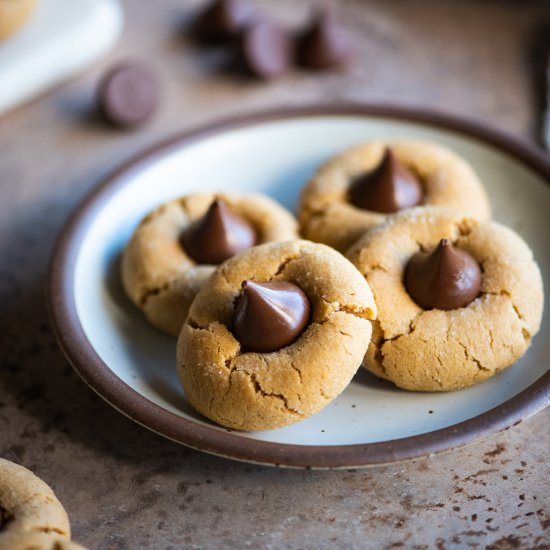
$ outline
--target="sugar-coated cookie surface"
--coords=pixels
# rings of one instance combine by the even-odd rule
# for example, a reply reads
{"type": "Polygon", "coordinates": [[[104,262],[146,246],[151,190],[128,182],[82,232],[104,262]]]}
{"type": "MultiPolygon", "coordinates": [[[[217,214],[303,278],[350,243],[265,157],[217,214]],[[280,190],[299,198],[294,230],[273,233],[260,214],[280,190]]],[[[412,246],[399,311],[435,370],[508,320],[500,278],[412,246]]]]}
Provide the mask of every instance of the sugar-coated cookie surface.
{"type": "Polygon", "coordinates": [[[220,266],[196,297],[180,335],[177,347],[177,362],[180,379],[188,399],[196,410],[222,426],[243,430],[260,430],[278,428],[303,419],[319,411],[344,390],[357,370],[370,341],[372,320],[377,314],[371,290],[363,277],[341,254],[326,246],[305,241],[262,244],[242,252],[220,266]],[[232,323],[236,303],[244,280],[260,282],[285,281],[299,286],[312,304],[310,322],[304,332],[291,345],[269,353],[245,352],[232,332],[232,323]]]}
{"type": "Polygon", "coordinates": [[[257,194],[240,195],[228,194],[194,193],[162,205],[145,217],[136,230],[123,252],[121,267],[121,276],[124,289],[134,304],[143,311],[149,322],[161,330],[171,335],[178,335],[191,303],[197,293],[214,270],[215,266],[196,263],[186,252],[180,241],[181,233],[196,220],[202,217],[215,199],[221,199],[237,213],[250,222],[257,232],[259,243],[297,238],[297,223],[290,212],[270,198],[257,194]]]}
{"type": "Polygon", "coordinates": [[[70,527],[67,515],[63,507],[49,486],[30,471],[21,466],[0,458],[0,524],[0,548],[11,548],[8,537],[14,537],[23,533],[52,533],[61,537],[70,538],[70,527]]]}
{"type": "Polygon", "coordinates": [[[347,256],[364,275],[372,289],[378,307],[378,318],[373,323],[373,337],[364,361],[364,366],[375,374],[409,390],[440,391],[460,389],[483,381],[511,364],[523,355],[540,327],[543,307],[543,289],[540,271],[527,244],[513,231],[497,223],[480,222],[444,208],[417,208],[389,217],[385,223],[370,230],[350,248],[347,256]],[[478,260],[482,270],[480,295],[467,306],[452,310],[424,310],[411,299],[404,285],[404,271],[411,256],[420,250],[434,247],[443,237],[478,260]]]}
{"type": "Polygon", "coordinates": [[[484,188],[470,165],[455,153],[438,144],[414,139],[390,140],[377,139],[350,149],[328,160],[314,175],[302,192],[299,209],[299,219],[302,236],[313,241],[325,243],[342,252],[346,251],[367,229],[383,222],[388,215],[382,213],[358,208],[351,203],[348,195],[350,187],[355,178],[375,168],[383,157],[386,148],[390,148],[400,163],[418,177],[423,189],[423,196],[421,204],[450,207],[482,220],[490,219],[490,207],[484,188]]]}

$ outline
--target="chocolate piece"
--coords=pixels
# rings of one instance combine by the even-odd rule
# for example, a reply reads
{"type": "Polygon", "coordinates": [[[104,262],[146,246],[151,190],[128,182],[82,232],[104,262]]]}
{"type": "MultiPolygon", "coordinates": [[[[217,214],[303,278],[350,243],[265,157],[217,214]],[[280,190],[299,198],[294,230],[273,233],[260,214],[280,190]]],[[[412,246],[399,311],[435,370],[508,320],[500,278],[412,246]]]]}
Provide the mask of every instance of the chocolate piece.
{"type": "Polygon", "coordinates": [[[405,284],[408,292],[415,302],[425,309],[432,309],[451,310],[467,306],[478,296],[481,284],[481,270],[477,261],[467,252],[453,246],[449,240],[443,238],[437,247],[427,252],[419,252],[413,255],[407,265],[405,273],[405,284]]]}
{"type": "Polygon", "coordinates": [[[292,46],[288,33],[283,29],[268,21],[263,20],[254,23],[245,28],[240,38],[240,53],[245,69],[252,74],[263,79],[269,79],[278,76],[287,71],[291,64],[292,46]]]}
{"type": "Polygon", "coordinates": [[[233,319],[233,329],[236,337],[245,350],[264,353],[276,351],[293,343],[301,334],[309,322],[311,307],[308,299],[304,292],[295,284],[287,282],[272,282],[260,283],[248,280],[242,283],[243,291],[237,303],[233,319]]]}
{"type": "Polygon", "coordinates": [[[181,237],[181,243],[189,256],[199,264],[219,264],[241,251],[255,245],[257,241],[257,236],[255,230],[247,220],[235,213],[221,200],[215,200],[210,206],[204,216],[190,225],[181,237]]]}
{"type": "Polygon", "coordinates": [[[392,213],[402,209],[415,206],[421,203],[423,192],[421,184],[415,175],[398,161],[391,149],[387,148],[379,165],[371,171],[356,178],[352,183],[349,190],[349,199],[351,203],[360,208],[383,213],[392,213]]]}
{"type": "Polygon", "coordinates": [[[129,63],[115,67],[106,74],[100,84],[98,91],[98,99],[99,107],[107,121],[116,126],[123,128],[134,127],[143,123],[151,116],[156,109],[158,102],[158,89],[156,79],[147,67],[136,63],[129,63]]]}
{"type": "Polygon", "coordinates": [[[4,508],[0,505],[0,532],[4,530],[7,526],[8,523],[13,520],[13,516],[4,508]]]}
{"type": "Polygon", "coordinates": [[[352,43],[351,36],[335,17],[333,11],[326,9],[319,12],[310,25],[298,40],[298,59],[303,66],[314,69],[326,69],[344,65],[351,60],[352,52],[352,43]]]}
{"type": "Polygon", "coordinates": [[[234,37],[251,19],[253,15],[253,9],[246,1],[240,0],[217,0],[210,4],[207,8],[199,17],[196,22],[194,28],[194,32],[197,38],[206,41],[222,41],[234,37]]]}

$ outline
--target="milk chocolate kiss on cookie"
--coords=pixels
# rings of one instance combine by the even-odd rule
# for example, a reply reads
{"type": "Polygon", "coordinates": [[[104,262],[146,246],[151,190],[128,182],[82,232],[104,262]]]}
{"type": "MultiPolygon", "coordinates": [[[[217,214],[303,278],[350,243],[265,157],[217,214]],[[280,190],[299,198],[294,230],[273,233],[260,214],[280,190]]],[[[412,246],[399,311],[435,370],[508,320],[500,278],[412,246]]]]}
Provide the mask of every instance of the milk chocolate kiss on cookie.
{"type": "Polygon", "coordinates": [[[405,277],[405,284],[408,292],[415,302],[425,309],[432,309],[451,310],[467,306],[478,296],[481,284],[481,270],[477,261],[467,252],[453,246],[449,240],[443,238],[436,247],[426,252],[419,252],[413,255],[406,266],[405,277]]]}
{"type": "Polygon", "coordinates": [[[423,192],[421,184],[415,175],[398,161],[391,149],[387,148],[379,165],[372,170],[356,178],[352,183],[349,190],[349,199],[351,203],[360,208],[367,210],[384,213],[392,213],[421,204],[423,192]]]}
{"type": "Polygon", "coordinates": [[[308,298],[302,290],[297,285],[287,282],[269,282],[261,283],[248,280],[243,282],[242,286],[243,290],[238,300],[233,319],[233,330],[236,337],[243,347],[248,351],[267,353],[281,349],[293,343],[300,335],[308,324],[310,316],[311,308],[308,298]]]}
{"type": "Polygon", "coordinates": [[[203,217],[199,219],[189,226],[182,235],[180,241],[188,255],[199,264],[211,264],[216,265],[225,261],[239,252],[255,245],[257,241],[257,235],[251,224],[245,219],[234,212],[221,200],[215,200],[203,217]]]}

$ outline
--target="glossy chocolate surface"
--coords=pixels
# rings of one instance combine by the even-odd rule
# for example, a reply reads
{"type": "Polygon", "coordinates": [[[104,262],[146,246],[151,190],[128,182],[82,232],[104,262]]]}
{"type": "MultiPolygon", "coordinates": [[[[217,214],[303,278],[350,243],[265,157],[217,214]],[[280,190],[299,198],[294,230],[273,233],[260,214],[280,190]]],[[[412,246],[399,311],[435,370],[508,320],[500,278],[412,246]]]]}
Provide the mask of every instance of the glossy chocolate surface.
{"type": "Polygon", "coordinates": [[[327,69],[344,65],[351,60],[353,50],[351,36],[337,19],[331,10],[326,9],[319,12],[315,17],[310,25],[298,39],[298,59],[301,65],[313,69],[327,69]]]}
{"type": "Polygon", "coordinates": [[[400,163],[391,149],[387,148],[379,165],[372,170],[356,178],[352,183],[349,190],[349,199],[351,203],[360,208],[382,213],[391,213],[418,205],[422,202],[423,192],[422,187],[417,177],[407,168],[400,163]]]}
{"type": "Polygon", "coordinates": [[[130,128],[138,126],[148,120],[157,108],[159,97],[158,83],[152,71],[144,64],[132,62],[117,66],[105,75],[99,86],[97,99],[100,111],[109,123],[120,128],[130,128]]]}
{"type": "Polygon", "coordinates": [[[309,323],[311,308],[308,298],[302,290],[297,285],[287,282],[268,282],[262,283],[249,280],[244,282],[242,293],[237,302],[233,320],[233,330],[236,337],[246,351],[261,352],[273,352],[292,344],[300,335],[309,323]]]}
{"type": "Polygon", "coordinates": [[[481,270],[479,264],[469,253],[454,246],[446,239],[442,239],[435,248],[426,252],[419,252],[412,256],[407,265],[405,273],[405,283],[407,290],[415,302],[425,309],[433,309],[450,310],[464,307],[471,303],[479,294],[481,283],[481,270]]]}
{"type": "Polygon", "coordinates": [[[287,71],[291,65],[293,48],[290,37],[284,29],[266,20],[262,20],[247,26],[240,37],[240,51],[241,61],[246,71],[254,76],[264,79],[270,79],[280,75],[287,71]]]}
{"type": "Polygon", "coordinates": [[[254,12],[252,6],[245,0],[217,0],[212,3],[200,14],[195,23],[193,30],[195,36],[200,40],[210,42],[217,42],[229,39],[237,35],[247,23],[251,20],[254,12]]]}
{"type": "Polygon", "coordinates": [[[219,264],[243,250],[255,245],[257,241],[257,236],[253,227],[246,219],[232,211],[222,200],[215,200],[211,205],[203,217],[192,223],[181,236],[181,243],[188,255],[199,264],[219,264]]]}

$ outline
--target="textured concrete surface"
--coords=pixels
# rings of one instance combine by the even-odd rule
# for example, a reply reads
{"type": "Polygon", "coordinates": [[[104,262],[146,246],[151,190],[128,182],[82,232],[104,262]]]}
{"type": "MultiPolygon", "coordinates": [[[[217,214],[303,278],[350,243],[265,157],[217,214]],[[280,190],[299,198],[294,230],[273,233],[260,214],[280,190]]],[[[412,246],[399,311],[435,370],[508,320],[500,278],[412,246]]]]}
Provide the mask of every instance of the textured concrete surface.
{"type": "MultiPolygon", "coordinates": [[[[202,50],[185,41],[180,29],[198,2],[126,0],[127,30],[110,58],[60,89],[0,119],[0,455],[29,467],[53,486],[71,516],[75,539],[93,549],[174,548],[490,548],[550,548],[550,410],[490,439],[431,459],[362,471],[319,472],[279,470],[236,463],[192,451],[158,437],[121,416],[88,389],[62,357],[49,328],[43,288],[53,241],[69,212],[93,185],[124,159],[165,135],[226,115],[262,107],[302,104],[312,100],[390,101],[435,108],[478,118],[530,140],[535,138],[540,97],[537,88],[540,41],[550,21],[550,4],[546,1],[404,0],[339,2],[338,9],[357,37],[359,53],[355,67],[347,74],[315,76],[297,71],[273,84],[258,84],[233,76],[224,69],[228,56],[221,50],[202,50]],[[164,82],[165,99],[158,117],[142,132],[127,135],[104,128],[94,117],[90,102],[98,76],[111,62],[129,56],[150,58],[164,82]]],[[[289,24],[300,25],[311,2],[259,2],[260,6],[289,24]]]]}

